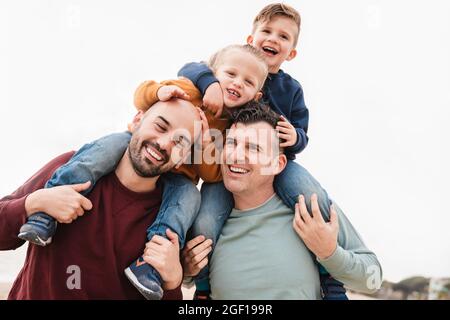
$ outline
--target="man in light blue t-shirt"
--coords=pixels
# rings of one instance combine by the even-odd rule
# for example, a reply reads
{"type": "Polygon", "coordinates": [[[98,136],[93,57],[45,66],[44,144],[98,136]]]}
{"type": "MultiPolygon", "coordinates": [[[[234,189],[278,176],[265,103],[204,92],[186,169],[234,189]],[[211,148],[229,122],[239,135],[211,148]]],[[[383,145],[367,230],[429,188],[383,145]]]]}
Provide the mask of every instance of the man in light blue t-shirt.
{"type": "MultiPolygon", "coordinates": [[[[274,177],[284,170],[287,161],[279,142],[276,127],[278,119],[277,114],[258,103],[240,111],[227,135],[222,156],[222,172],[225,188],[233,194],[234,208],[225,223],[210,260],[210,298],[215,299],[322,299],[320,284],[318,263],[326,269],[332,277],[342,282],[349,288],[362,292],[371,293],[379,289],[381,282],[381,267],[375,254],[366,247],[359,235],[340,209],[334,203],[329,212],[321,212],[317,200],[317,195],[312,195],[308,211],[304,197],[300,196],[294,211],[285,205],[275,192],[273,186],[274,177]]],[[[212,241],[200,235],[187,243],[182,255],[184,268],[186,276],[195,276],[208,262],[208,255],[211,250],[212,241]]]]}

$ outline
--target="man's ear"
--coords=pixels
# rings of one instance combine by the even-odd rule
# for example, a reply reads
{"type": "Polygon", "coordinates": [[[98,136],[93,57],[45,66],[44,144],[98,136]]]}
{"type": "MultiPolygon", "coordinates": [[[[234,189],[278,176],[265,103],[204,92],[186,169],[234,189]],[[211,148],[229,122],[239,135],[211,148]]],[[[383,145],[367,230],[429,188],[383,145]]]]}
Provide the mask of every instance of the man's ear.
{"type": "Polygon", "coordinates": [[[247,44],[252,45],[253,45],[253,39],[254,39],[252,35],[249,35],[247,38],[247,44]]]}
{"type": "Polygon", "coordinates": [[[297,55],[297,51],[296,49],[292,49],[287,58],[286,57],[286,61],[290,61],[294,59],[297,55]]]}
{"type": "Polygon", "coordinates": [[[276,161],[274,168],[274,174],[277,175],[281,173],[285,168],[287,164],[287,159],[285,154],[284,153],[280,153],[277,158],[273,159],[276,161]]]}
{"type": "Polygon", "coordinates": [[[144,115],[144,111],[140,110],[134,117],[132,121],[128,126],[129,131],[133,133],[139,126],[142,120],[144,115]]]}
{"type": "Polygon", "coordinates": [[[258,91],[258,92],[255,96],[254,100],[257,101],[263,96],[263,93],[260,91],[258,91]]]}

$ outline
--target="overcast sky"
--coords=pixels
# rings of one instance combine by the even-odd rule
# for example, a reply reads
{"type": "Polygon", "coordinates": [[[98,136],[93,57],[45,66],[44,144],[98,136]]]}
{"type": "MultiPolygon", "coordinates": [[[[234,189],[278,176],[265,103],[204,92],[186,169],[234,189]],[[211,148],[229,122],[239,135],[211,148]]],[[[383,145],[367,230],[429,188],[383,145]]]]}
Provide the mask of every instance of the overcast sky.
{"type": "MultiPolygon", "coordinates": [[[[302,27],[297,58],[281,67],[302,83],[310,114],[309,145],[298,159],[322,184],[339,204],[381,261],[386,279],[396,281],[412,275],[450,276],[450,213],[447,197],[449,193],[450,81],[450,1],[298,0],[290,1],[302,14],[302,27]]],[[[251,30],[252,19],[261,8],[272,1],[149,1],[134,1],[1,0],[0,5],[0,137],[2,153],[0,159],[0,198],[10,193],[53,157],[106,134],[124,129],[134,113],[132,98],[135,87],[146,79],[162,80],[175,77],[178,69],[186,62],[204,60],[221,47],[234,43],[242,43],[251,30]]],[[[19,270],[24,249],[17,252],[0,252],[0,281],[14,278],[19,270]]]]}

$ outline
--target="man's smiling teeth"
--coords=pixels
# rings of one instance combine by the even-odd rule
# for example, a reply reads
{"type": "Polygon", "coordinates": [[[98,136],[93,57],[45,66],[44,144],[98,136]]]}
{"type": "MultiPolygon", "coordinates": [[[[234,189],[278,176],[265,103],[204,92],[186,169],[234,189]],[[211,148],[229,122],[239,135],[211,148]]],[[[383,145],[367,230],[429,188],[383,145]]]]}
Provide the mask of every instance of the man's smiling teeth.
{"type": "Polygon", "coordinates": [[[227,89],[227,91],[228,93],[233,95],[239,98],[240,96],[240,94],[236,91],[232,89],[227,89]]]}
{"type": "Polygon", "coordinates": [[[162,157],[161,157],[156,153],[148,147],[146,147],[147,152],[153,157],[157,160],[160,161],[162,160],[162,157]]]}
{"type": "Polygon", "coordinates": [[[279,52],[278,51],[271,47],[266,46],[262,48],[264,49],[263,50],[272,54],[275,55],[279,52]]]}
{"type": "Polygon", "coordinates": [[[245,170],[245,169],[232,166],[228,167],[231,169],[229,170],[235,173],[248,173],[249,171],[250,170],[245,170]]]}

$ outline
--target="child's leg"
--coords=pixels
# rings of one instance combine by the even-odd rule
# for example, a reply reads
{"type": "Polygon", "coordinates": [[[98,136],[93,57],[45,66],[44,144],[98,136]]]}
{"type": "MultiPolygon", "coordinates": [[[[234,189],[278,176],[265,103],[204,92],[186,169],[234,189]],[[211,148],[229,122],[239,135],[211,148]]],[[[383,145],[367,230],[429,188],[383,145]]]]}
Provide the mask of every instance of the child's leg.
{"type": "MultiPolygon", "coordinates": [[[[286,167],[279,175],[275,177],[274,184],[275,190],[284,203],[294,210],[300,194],[304,195],[306,204],[309,211],[311,212],[310,198],[312,194],[316,193],[318,197],[319,206],[322,213],[328,220],[331,202],[326,191],[321,186],[317,180],[304,168],[294,161],[289,160],[286,167]]],[[[342,283],[332,278],[320,264],[319,267],[321,284],[325,300],[346,300],[345,290],[342,283]]]]}
{"type": "MultiPolygon", "coordinates": [[[[82,192],[84,195],[90,192],[99,179],[110,172],[116,167],[127,147],[131,136],[130,132],[124,132],[109,135],[101,138],[91,143],[85,145],[64,165],[57,169],[45,186],[45,188],[49,188],[57,186],[82,183],[91,181],[90,188],[82,192]]],[[[54,218],[42,212],[38,212],[29,217],[27,222],[20,228],[19,238],[43,246],[49,244],[56,230],[56,222],[54,218]]]]}
{"type": "Polygon", "coordinates": [[[161,205],[156,219],[147,231],[147,237],[149,241],[155,235],[159,235],[167,238],[166,233],[167,228],[178,234],[180,249],[184,248],[187,233],[199,211],[201,200],[201,196],[199,191],[192,181],[183,175],[169,172],[161,176],[163,187],[163,196],[161,205]]]}
{"type": "MultiPolygon", "coordinates": [[[[222,182],[216,183],[203,183],[201,190],[201,204],[199,212],[190,231],[189,238],[193,238],[199,235],[204,235],[206,239],[210,239],[214,242],[212,248],[214,249],[224,224],[230,213],[234,205],[234,201],[231,193],[227,190],[222,182]]],[[[207,297],[210,291],[209,280],[209,267],[207,266],[202,269],[195,279],[196,289],[196,297],[198,298],[207,297]]],[[[212,250],[208,256],[209,262],[213,252],[212,250]]]]}
{"type": "MultiPolygon", "coordinates": [[[[163,196],[161,205],[157,216],[154,222],[147,230],[147,237],[150,241],[154,235],[158,235],[167,238],[166,230],[169,229],[178,235],[180,248],[184,247],[187,232],[197,215],[200,205],[200,193],[196,186],[187,178],[184,175],[172,173],[166,173],[161,176],[163,187],[163,196]]],[[[161,299],[163,294],[162,285],[162,280],[158,272],[150,265],[143,262],[143,258],[139,257],[136,261],[125,270],[125,274],[132,283],[147,299],[154,300],[161,299]]]]}

